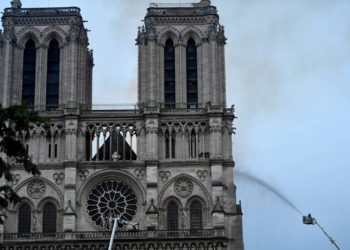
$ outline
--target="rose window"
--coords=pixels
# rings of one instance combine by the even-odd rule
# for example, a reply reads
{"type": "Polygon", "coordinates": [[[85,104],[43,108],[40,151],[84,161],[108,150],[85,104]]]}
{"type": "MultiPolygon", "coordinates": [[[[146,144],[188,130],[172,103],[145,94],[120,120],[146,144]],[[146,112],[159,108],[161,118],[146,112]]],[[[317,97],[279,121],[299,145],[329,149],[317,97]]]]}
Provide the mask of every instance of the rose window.
{"type": "Polygon", "coordinates": [[[131,221],[135,215],[137,210],[137,198],[133,191],[131,187],[123,182],[114,180],[107,180],[101,182],[91,189],[87,197],[87,211],[90,218],[93,223],[100,228],[105,229],[110,228],[112,222],[112,218],[120,217],[122,219],[129,221],[131,221]]]}

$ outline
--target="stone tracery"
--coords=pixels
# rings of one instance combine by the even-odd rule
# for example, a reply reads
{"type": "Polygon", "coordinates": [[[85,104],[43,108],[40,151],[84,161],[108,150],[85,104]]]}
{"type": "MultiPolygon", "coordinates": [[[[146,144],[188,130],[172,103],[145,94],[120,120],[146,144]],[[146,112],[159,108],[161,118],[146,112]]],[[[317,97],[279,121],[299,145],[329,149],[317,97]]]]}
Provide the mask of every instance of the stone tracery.
{"type": "Polygon", "coordinates": [[[88,195],[86,206],[89,217],[92,222],[98,227],[102,229],[106,229],[110,228],[111,224],[111,218],[115,218],[119,217],[125,220],[130,221],[135,216],[137,209],[137,197],[131,187],[125,183],[121,181],[113,180],[106,180],[101,182],[91,189],[88,195]]]}

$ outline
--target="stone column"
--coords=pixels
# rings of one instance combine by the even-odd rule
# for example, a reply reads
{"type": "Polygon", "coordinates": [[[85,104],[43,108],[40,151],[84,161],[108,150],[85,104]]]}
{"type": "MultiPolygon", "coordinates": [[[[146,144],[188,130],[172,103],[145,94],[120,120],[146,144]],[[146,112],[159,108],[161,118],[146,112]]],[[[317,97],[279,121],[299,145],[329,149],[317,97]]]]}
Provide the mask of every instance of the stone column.
{"type": "Polygon", "coordinates": [[[47,58],[48,48],[45,46],[40,46],[37,50],[36,71],[36,76],[35,97],[35,105],[37,108],[37,110],[45,110],[46,108],[46,100],[47,78],[47,58]]]}
{"type": "Polygon", "coordinates": [[[218,73],[217,70],[217,42],[215,36],[213,35],[210,39],[210,62],[211,74],[210,78],[211,86],[211,101],[213,105],[218,105],[218,96],[219,88],[217,78],[218,73]]]}
{"type": "Polygon", "coordinates": [[[214,205],[213,208],[212,214],[213,220],[213,224],[214,228],[224,228],[225,224],[225,213],[223,203],[223,170],[222,161],[218,160],[219,161],[212,161],[211,164],[212,189],[212,200],[214,205]]]}
{"type": "Polygon", "coordinates": [[[186,97],[187,92],[186,83],[186,47],[182,44],[180,43],[175,45],[175,85],[176,101],[177,107],[182,108],[186,107],[187,98],[186,97]]]}
{"type": "Polygon", "coordinates": [[[157,207],[158,207],[158,173],[158,161],[146,161],[146,177],[147,199],[147,206],[148,208],[146,214],[146,221],[147,229],[158,229],[158,225],[159,215],[157,207]]]}
{"type": "Polygon", "coordinates": [[[155,93],[156,95],[156,87],[155,70],[156,72],[155,65],[155,59],[156,43],[154,39],[148,41],[148,85],[149,83],[148,92],[148,105],[149,107],[153,107],[155,106],[156,98],[155,93]]]}
{"type": "Polygon", "coordinates": [[[65,175],[64,198],[64,204],[63,225],[63,229],[65,232],[68,231],[75,231],[77,222],[76,219],[77,216],[75,212],[76,210],[76,184],[77,168],[77,164],[73,162],[66,162],[65,165],[65,175]]]}
{"type": "Polygon", "coordinates": [[[214,159],[218,159],[222,158],[222,118],[218,117],[213,117],[209,119],[210,133],[210,158],[214,159]]]}
{"type": "Polygon", "coordinates": [[[202,45],[201,48],[201,64],[199,68],[201,68],[200,76],[201,78],[203,93],[202,98],[204,106],[206,103],[211,101],[211,84],[210,73],[212,69],[211,70],[210,59],[210,55],[209,44],[207,40],[204,40],[202,45]]]}
{"type": "Polygon", "coordinates": [[[0,76],[1,96],[1,102],[4,108],[5,108],[11,105],[11,100],[10,96],[11,96],[12,71],[13,67],[12,67],[14,59],[14,53],[13,44],[11,43],[9,38],[5,37],[4,38],[4,39],[2,47],[2,57],[4,58],[0,58],[0,71],[1,69],[0,76]]]}
{"type": "Polygon", "coordinates": [[[150,160],[158,160],[158,117],[153,117],[149,118],[146,118],[146,134],[147,152],[147,159],[150,160]]]}
{"type": "Polygon", "coordinates": [[[197,75],[198,101],[199,108],[201,108],[205,106],[203,95],[204,91],[203,79],[202,74],[203,69],[201,68],[203,67],[202,63],[203,59],[202,54],[203,54],[202,49],[202,44],[198,44],[197,49],[197,75]]]}

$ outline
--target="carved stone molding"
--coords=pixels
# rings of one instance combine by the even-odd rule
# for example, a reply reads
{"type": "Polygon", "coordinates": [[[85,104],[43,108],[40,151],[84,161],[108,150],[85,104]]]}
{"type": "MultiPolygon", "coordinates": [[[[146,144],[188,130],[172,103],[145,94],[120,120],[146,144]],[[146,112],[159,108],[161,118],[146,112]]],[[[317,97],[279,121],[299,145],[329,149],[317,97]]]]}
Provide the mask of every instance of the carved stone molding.
{"type": "Polygon", "coordinates": [[[200,181],[204,182],[208,176],[209,174],[207,170],[198,170],[197,173],[197,175],[200,181]]]}
{"type": "Polygon", "coordinates": [[[143,180],[145,176],[146,172],[144,169],[136,169],[135,168],[134,173],[138,180],[143,180]]]}
{"type": "Polygon", "coordinates": [[[159,174],[160,179],[164,182],[168,181],[169,177],[170,179],[171,173],[170,171],[161,171],[159,174]]]}
{"type": "Polygon", "coordinates": [[[185,198],[191,195],[193,191],[193,184],[191,180],[189,178],[185,177],[181,177],[177,179],[174,185],[174,189],[176,194],[181,197],[184,198],[185,198]]]}
{"type": "Polygon", "coordinates": [[[64,173],[54,173],[53,175],[53,179],[54,179],[57,185],[58,185],[62,184],[65,176],[64,173]]]}
{"type": "Polygon", "coordinates": [[[7,183],[12,186],[16,186],[19,182],[21,180],[21,176],[20,174],[16,174],[14,175],[13,173],[12,177],[12,181],[7,183]]]}
{"type": "Polygon", "coordinates": [[[44,182],[40,180],[33,180],[32,183],[31,181],[27,187],[27,192],[29,196],[30,197],[34,199],[39,199],[43,197],[45,195],[46,191],[46,186],[44,182]]]}
{"type": "Polygon", "coordinates": [[[89,175],[89,171],[87,170],[79,170],[78,175],[81,181],[84,181],[89,175]]]}

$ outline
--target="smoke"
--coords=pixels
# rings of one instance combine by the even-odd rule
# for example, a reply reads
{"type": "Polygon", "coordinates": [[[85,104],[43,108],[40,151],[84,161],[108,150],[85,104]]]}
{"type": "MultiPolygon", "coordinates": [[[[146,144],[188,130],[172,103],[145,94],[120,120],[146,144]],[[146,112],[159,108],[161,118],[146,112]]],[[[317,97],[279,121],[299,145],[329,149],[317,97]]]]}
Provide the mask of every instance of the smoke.
{"type": "Polygon", "coordinates": [[[236,170],[235,172],[237,176],[237,177],[241,177],[246,179],[257,184],[262,187],[271,192],[285,203],[292,208],[301,215],[302,215],[301,211],[287,198],[275,188],[268,184],[264,181],[248,173],[239,171],[240,170],[236,170]]]}

